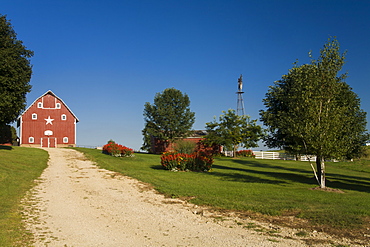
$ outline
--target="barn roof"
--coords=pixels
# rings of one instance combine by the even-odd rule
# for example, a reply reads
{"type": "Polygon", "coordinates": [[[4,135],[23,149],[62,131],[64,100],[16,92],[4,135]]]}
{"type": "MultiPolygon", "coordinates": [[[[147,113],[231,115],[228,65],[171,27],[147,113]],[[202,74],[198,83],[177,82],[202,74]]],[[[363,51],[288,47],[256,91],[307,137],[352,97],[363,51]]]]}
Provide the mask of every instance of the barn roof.
{"type": "Polygon", "coordinates": [[[76,122],[79,122],[79,120],[76,116],[63,100],[52,92],[53,91],[49,90],[48,91],[39,97],[31,104],[30,105],[18,118],[19,119],[24,113],[28,111],[29,108],[39,100],[39,99],[48,94],[51,94],[52,95],[62,102],[64,105],[70,112],[76,120],[76,122]]]}

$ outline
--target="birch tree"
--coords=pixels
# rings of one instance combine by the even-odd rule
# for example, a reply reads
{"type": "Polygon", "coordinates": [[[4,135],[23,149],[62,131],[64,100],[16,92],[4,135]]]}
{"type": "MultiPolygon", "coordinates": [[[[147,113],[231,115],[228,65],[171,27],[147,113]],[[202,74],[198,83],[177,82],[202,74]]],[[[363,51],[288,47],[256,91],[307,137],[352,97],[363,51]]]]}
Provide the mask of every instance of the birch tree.
{"type": "Polygon", "coordinates": [[[360,107],[360,99],[345,81],[347,73],[339,74],[345,62],[345,53],[340,53],[339,42],[335,39],[329,39],[320,52],[318,60],[311,59],[311,63],[298,66],[296,62],[293,68],[270,88],[263,102],[267,109],[260,111],[261,119],[268,128],[269,133],[265,139],[267,146],[271,148],[282,148],[293,154],[316,155],[317,180],[321,188],[325,188],[325,159],[349,159],[361,155],[365,143],[369,136],[366,129],[366,114],[360,107]]]}

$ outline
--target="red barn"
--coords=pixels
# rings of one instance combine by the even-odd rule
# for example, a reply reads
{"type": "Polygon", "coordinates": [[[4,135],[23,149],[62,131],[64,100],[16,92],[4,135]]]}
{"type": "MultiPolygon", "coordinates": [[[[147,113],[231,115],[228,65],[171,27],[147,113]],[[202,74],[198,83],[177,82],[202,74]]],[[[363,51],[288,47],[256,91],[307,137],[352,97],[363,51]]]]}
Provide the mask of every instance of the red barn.
{"type": "Polygon", "coordinates": [[[37,147],[70,147],[76,145],[76,125],[79,120],[63,101],[62,99],[57,96],[50,90],[35,100],[18,119],[17,124],[19,128],[20,142],[20,146],[37,147]]]}

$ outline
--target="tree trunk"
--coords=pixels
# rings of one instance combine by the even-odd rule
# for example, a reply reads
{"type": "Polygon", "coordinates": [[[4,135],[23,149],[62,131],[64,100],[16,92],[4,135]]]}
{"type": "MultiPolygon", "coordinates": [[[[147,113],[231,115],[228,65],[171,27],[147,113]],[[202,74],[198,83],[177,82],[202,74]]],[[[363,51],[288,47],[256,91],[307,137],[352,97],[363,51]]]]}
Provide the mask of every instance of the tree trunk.
{"type": "Polygon", "coordinates": [[[235,159],[237,155],[236,154],[237,149],[238,145],[234,145],[233,150],[233,156],[235,159]]]}
{"type": "Polygon", "coordinates": [[[316,161],[317,170],[319,182],[319,184],[321,188],[325,188],[326,187],[325,182],[325,167],[324,158],[320,156],[317,156],[316,161]]]}

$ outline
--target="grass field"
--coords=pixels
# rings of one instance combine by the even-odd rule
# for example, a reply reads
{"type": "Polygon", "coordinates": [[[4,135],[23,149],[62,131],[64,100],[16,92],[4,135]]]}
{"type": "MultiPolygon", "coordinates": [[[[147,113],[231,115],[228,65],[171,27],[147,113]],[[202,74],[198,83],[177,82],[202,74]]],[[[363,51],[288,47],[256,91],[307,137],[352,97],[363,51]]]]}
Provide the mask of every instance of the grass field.
{"type": "Polygon", "coordinates": [[[201,205],[211,206],[215,208],[260,213],[264,215],[277,216],[291,215],[309,220],[309,225],[321,229],[326,228],[336,229],[342,232],[346,230],[360,232],[364,227],[368,227],[370,216],[370,160],[365,160],[350,162],[327,163],[327,186],[345,193],[330,192],[311,189],[317,186],[309,162],[273,160],[258,160],[250,158],[233,159],[224,157],[216,158],[212,171],[207,173],[187,172],[170,172],[161,168],[159,155],[143,154],[137,154],[132,158],[118,158],[102,154],[100,150],[84,149],[78,148],[101,167],[130,176],[151,184],[160,192],[173,197],[193,198],[191,202],[201,205]]]}
{"type": "Polygon", "coordinates": [[[27,236],[22,228],[21,215],[19,211],[20,200],[24,197],[26,192],[34,185],[34,180],[40,176],[43,170],[47,167],[48,153],[45,151],[40,149],[0,146],[0,246],[4,247],[9,246],[15,246],[19,243],[27,242],[27,236]]]}
{"type": "MultiPolygon", "coordinates": [[[[272,216],[276,218],[288,216],[293,216],[309,220],[305,227],[329,230],[337,229],[336,233],[360,236],[369,233],[366,229],[370,227],[370,159],[365,159],[353,162],[327,163],[327,186],[345,193],[340,193],[312,190],[317,185],[312,173],[310,166],[307,162],[271,160],[259,160],[247,158],[236,159],[228,158],[216,158],[212,171],[207,173],[189,172],[172,172],[162,169],[159,155],[143,154],[137,154],[132,158],[118,158],[102,154],[100,150],[77,148],[103,168],[118,172],[151,184],[159,191],[171,197],[192,198],[190,201],[197,204],[210,206],[218,209],[237,210],[253,217],[264,217],[272,216]]],[[[27,242],[27,237],[21,223],[21,216],[18,211],[20,200],[34,184],[33,180],[40,176],[47,163],[48,155],[46,151],[40,149],[0,146],[0,246],[14,246],[18,243],[27,242]]]]}

